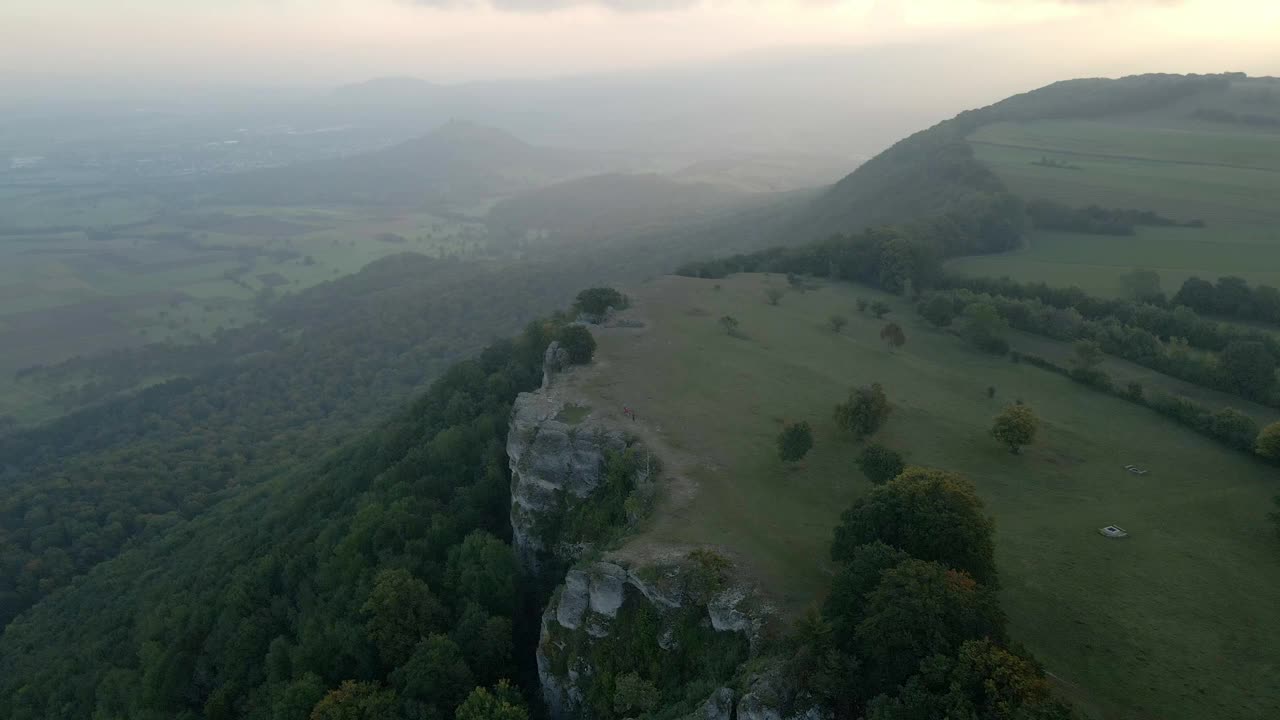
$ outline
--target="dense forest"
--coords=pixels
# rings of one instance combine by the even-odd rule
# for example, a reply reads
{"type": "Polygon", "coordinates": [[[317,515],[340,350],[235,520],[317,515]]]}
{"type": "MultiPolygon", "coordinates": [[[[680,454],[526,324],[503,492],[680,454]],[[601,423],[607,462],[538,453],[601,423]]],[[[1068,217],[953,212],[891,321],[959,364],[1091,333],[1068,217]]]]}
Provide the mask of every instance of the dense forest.
{"type": "Polygon", "coordinates": [[[170,519],[162,539],[129,550],[77,582],[77,592],[56,594],[9,626],[0,649],[0,715],[11,718],[80,717],[125,718],[293,718],[348,717],[367,702],[385,703],[391,717],[448,717],[473,689],[515,676],[512,624],[520,601],[519,579],[508,541],[508,480],[503,442],[511,400],[540,383],[542,354],[561,326],[538,321],[515,340],[493,344],[475,359],[455,364],[407,409],[381,426],[331,453],[312,447],[322,461],[287,463],[270,479],[231,498],[196,520],[170,519]],[[70,617],[95,618],[92,623],[66,622],[70,617]]]}

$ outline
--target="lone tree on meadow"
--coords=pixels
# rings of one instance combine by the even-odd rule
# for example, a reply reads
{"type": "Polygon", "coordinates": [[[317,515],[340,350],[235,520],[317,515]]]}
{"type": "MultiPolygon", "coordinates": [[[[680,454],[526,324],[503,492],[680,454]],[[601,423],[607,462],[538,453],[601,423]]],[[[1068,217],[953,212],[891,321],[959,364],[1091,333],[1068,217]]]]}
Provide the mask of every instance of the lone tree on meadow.
{"type": "Polygon", "coordinates": [[[897,452],[879,443],[869,443],[857,459],[857,464],[862,471],[874,484],[883,485],[902,473],[905,467],[903,457],[897,452]]]}
{"type": "Polygon", "coordinates": [[[991,432],[992,436],[998,441],[1008,446],[1012,454],[1019,454],[1022,446],[1031,443],[1034,439],[1038,428],[1039,422],[1030,408],[1021,404],[1007,406],[1002,413],[996,417],[991,432]]]}
{"type": "Polygon", "coordinates": [[[838,334],[847,325],[848,321],[844,316],[836,314],[830,316],[827,322],[827,327],[834,333],[838,334]]]}
{"type": "Polygon", "coordinates": [[[719,321],[720,325],[724,328],[727,334],[731,336],[737,336],[740,323],[736,318],[727,315],[721,317],[719,321]]]}
{"type": "Polygon", "coordinates": [[[879,382],[851,390],[847,401],[836,405],[834,412],[835,421],[840,428],[853,434],[858,440],[872,434],[881,427],[892,410],[883,389],[879,382]]]}
{"type": "Polygon", "coordinates": [[[1255,452],[1265,458],[1274,461],[1280,461],[1280,420],[1266,426],[1258,434],[1255,441],[1255,452]]]}
{"type": "Polygon", "coordinates": [[[867,311],[868,305],[868,301],[863,298],[857,298],[855,302],[855,306],[858,312],[862,313],[867,311]]]}
{"type": "Polygon", "coordinates": [[[578,312],[593,316],[604,316],[610,307],[616,310],[625,309],[630,304],[627,297],[614,288],[602,287],[584,289],[577,295],[574,306],[578,312]]]}
{"type": "Polygon", "coordinates": [[[881,301],[875,301],[870,306],[871,311],[877,319],[882,319],[884,315],[888,314],[891,310],[890,306],[881,301]]]}
{"type": "Polygon", "coordinates": [[[769,305],[775,306],[779,305],[781,298],[785,295],[784,291],[778,288],[769,287],[765,291],[766,299],[769,305]]]}
{"type": "Polygon", "coordinates": [[[803,458],[812,447],[813,443],[811,427],[805,420],[799,422],[785,425],[777,440],[779,458],[785,462],[794,462],[803,458]]]}
{"type": "Polygon", "coordinates": [[[880,338],[886,341],[892,351],[900,348],[905,344],[906,338],[905,334],[899,325],[891,322],[885,325],[880,332],[880,338]]]}

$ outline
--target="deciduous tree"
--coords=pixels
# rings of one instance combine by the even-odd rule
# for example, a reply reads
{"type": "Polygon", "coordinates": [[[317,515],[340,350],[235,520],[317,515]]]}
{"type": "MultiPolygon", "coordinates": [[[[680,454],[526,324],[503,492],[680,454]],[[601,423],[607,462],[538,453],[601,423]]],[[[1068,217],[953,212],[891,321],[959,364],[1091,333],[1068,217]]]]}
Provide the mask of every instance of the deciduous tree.
{"type": "Polygon", "coordinates": [[[902,550],[919,559],[937,561],[949,567],[964,571],[985,584],[994,585],[996,581],[992,520],[988,517],[972,483],[958,474],[940,470],[910,466],[896,478],[859,499],[842,516],[834,535],[832,558],[840,562],[851,558],[859,546],[878,541],[902,550]]]}
{"type": "Polygon", "coordinates": [[[964,572],[947,568],[937,562],[909,559],[882,573],[880,583],[866,597],[865,617],[857,626],[856,633],[859,655],[864,658],[874,687],[886,690],[896,687],[914,675],[922,660],[938,654],[951,656],[965,641],[1004,637],[1004,618],[994,593],[964,572]]]}
{"type": "Polygon", "coordinates": [[[891,409],[883,388],[878,382],[873,384],[852,389],[846,402],[838,404],[834,411],[834,419],[839,427],[860,439],[872,434],[882,426],[889,416],[891,409]]]}
{"type": "Polygon", "coordinates": [[[787,462],[793,462],[802,459],[812,447],[813,443],[811,427],[806,421],[802,421],[785,425],[777,439],[778,450],[780,459],[787,462]]]}
{"type": "Polygon", "coordinates": [[[1255,450],[1258,455],[1273,461],[1280,461],[1280,420],[1267,425],[1258,433],[1255,443],[1255,450]]]}
{"type": "Polygon", "coordinates": [[[1017,454],[1021,452],[1021,447],[1033,441],[1038,429],[1039,421],[1029,407],[1021,404],[1014,404],[1006,407],[1002,413],[996,417],[991,432],[995,439],[1009,447],[1011,453],[1017,454]]]}
{"type": "Polygon", "coordinates": [[[878,485],[883,485],[899,475],[904,470],[905,465],[901,454],[879,443],[869,443],[857,459],[857,464],[864,474],[874,483],[878,485]]]}
{"type": "Polygon", "coordinates": [[[882,329],[880,333],[880,338],[886,341],[890,348],[896,350],[905,344],[906,338],[905,334],[900,326],[895,323],[888,323],[882,329]]]}

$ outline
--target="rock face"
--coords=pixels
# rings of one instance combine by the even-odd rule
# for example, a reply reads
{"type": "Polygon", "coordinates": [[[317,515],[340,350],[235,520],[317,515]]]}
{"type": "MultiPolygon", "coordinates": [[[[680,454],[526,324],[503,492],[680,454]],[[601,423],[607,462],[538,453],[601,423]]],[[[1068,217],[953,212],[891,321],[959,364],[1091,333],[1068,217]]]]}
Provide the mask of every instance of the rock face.
{"type": "Polygon", "coordinates": [[[562,347],[559,341],[554,341],[549,344],[544,354],[542,388],[546,389],[550,387],[556,375],[567,369],[570,364],[568,351],[562,347]]]}
{"type": "Polygon", "coordinates": [[[511,518],[514,545],[522,566],[531,571],[538,571],[550,555],[573,556],[572,548],[556,547],[563,539],[554,536],[555,523],[568,504],[585,501],[602,483],[608,453],[625,451],[628,443],[624,433],[592,421],[589,415],[578,425],[558,418],[565,409],[565,402],[545,389],[519,395],[513,407],[507,443],[507,453],[511,471],[511,518]]]}
{"type": "MultiPolygon", "coordinates": [[[[744,660],[770,611],[754,594],[734,585],[717,589],[709,598],[695,577],[698,569],[688,562],[628,569],[618,563],[603,561],[576,565],[568,573],[556,599],[545,609],[537,658],[544,698],[553,718],[585,716],[590,710],[582,705],[598,672],[590,658],[615,656],[619,648],[636,648],[636,628],[627,626],[637,617],[649,617],[641,642],[651,642],[660,656],[669,654],[674,665],[688,664],[687,654],[737,652],[744,660]],[[690,647],[683,647],[677,637],[696,638],[690,647]]],[[[693,711],[691,718],[726,720],[733,715],[735,694],[728,687],[720,689],[693,711]]],[[[758,697],[747,704],[749,710],[763,708],[758,697]]]]}

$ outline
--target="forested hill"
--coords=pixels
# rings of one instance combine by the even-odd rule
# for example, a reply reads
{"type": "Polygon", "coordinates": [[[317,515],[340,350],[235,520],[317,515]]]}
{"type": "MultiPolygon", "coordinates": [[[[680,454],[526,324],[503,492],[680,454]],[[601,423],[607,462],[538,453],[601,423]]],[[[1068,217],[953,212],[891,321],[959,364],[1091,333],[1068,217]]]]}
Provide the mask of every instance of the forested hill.
{"type": "Polygon", "coordinates": [[[816,238],[849,233],[869,226],[900,223],[960,211],[991,196],[1007,193],[1007,188],[991,170],[976,160],[965,137],[981,126],[1000,121],[1064,118],[1086,118],[1158,107],[1210,89],[1224,87],[1240,74],[1200,75],[1149,74],[1116,79],[1080,79],[1063,81],[1006,99],[986,107],[965,112],[896,143],[835,184],[814,206],[802,225],[806,235],[816,238]]]}
{"type": "Polygon", "coordinates": [[[165,534],[110,561],[9,625],[0,644],[0,717],[21,720],[51,718],[214,719],[239,718],[447,718],[473,689],[515,676],[511,628],[518,604],[516,568],[508,544],[508,491],[503,440],[512,399],[540,382],[542,353],[557,326],[537,323],[516,340],[496,343],[477,358],[454,366],[405,411],[318,462],[295,463],[264,484],[230,498],[194,521],[173,521],[165,534]]]}

